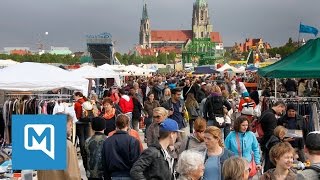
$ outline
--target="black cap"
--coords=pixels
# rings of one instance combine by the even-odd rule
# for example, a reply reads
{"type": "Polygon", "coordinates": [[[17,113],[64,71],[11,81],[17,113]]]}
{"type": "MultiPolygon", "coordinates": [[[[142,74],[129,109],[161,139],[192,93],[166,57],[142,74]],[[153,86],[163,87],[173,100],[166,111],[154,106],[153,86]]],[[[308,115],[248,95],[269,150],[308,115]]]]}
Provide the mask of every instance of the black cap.
{"type": "Polygon", "coordinates": [[[306,143],[306,148],[308,148],[310,150],[320,150],[320,131],[315,131],[311,132],[307,135],[305,145],[306,143]]]}
{"type": "Polygon", "coordinates": [[[101,131],[105,129],[106,127],[106,120],[104,118],[100,117],[96,117],[92,119],[91,124],[93,130],[96,131],[101,131]]]}
{"type": "Polygon", "coordinates": [[[287,111],[290,110],[295,110],[296,112],[297,109],[295,104],[288,104],[287,107],[287,111]]]}

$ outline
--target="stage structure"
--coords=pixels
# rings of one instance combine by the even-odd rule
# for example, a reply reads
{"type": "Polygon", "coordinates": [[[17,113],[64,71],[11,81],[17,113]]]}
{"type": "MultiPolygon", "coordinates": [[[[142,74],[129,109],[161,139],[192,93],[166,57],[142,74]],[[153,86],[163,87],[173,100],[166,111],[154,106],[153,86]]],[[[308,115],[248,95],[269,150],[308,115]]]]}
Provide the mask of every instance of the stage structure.
{"type": "Polygon", "coordinates": [[[95,65],[98,66],[102,65],[106,63],[107,63],[111,65],[115,64],[119,64],[114,57],[114,43],[113,43],[111,34],[105,32],[97,35],[88,35],[86,36],[87,40],[87,45],[88,51],[90,54],[92,58],[95,65]]]}

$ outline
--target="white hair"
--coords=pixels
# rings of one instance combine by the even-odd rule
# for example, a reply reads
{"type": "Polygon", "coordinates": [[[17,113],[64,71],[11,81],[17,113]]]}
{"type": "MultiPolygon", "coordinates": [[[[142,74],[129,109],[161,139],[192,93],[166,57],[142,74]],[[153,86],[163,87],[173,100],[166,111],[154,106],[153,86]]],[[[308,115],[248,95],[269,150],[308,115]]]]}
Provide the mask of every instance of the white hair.
{"type": "Polygon", "coordinates": [[[177,165],[177,172],[181,175],[187,175],[191,172],[198,169],[199,165],[204,164],[204,157],[200,152],[193,150],[185,150],[187,151],[183,151],[180,156],[177,165]]]}

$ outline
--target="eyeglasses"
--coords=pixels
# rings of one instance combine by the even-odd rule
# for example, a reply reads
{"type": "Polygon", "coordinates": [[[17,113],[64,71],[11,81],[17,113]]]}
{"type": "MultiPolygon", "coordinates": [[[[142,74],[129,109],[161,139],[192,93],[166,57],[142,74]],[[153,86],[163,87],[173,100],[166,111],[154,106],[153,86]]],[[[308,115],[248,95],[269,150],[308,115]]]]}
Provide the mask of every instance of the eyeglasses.
{"type": "Polygon", "coordinates": [[[158,115],[160,116],[153,116],[153,118],[160,118],[162,116],[158,115]]]}

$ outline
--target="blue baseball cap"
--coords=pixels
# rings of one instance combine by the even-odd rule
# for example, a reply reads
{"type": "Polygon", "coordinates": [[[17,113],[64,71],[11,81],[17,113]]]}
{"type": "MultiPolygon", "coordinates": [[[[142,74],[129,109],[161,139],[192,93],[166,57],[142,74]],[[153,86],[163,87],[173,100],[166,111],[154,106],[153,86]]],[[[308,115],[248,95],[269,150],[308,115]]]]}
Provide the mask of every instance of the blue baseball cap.
{"type": "Polygon", "coordinates": [[[179,129],[178,123],[175,120],[168,118],[164,120],[160,125],[160,130],[162,131],[177,132],[185,132],[180,130],[179,129]]]}

